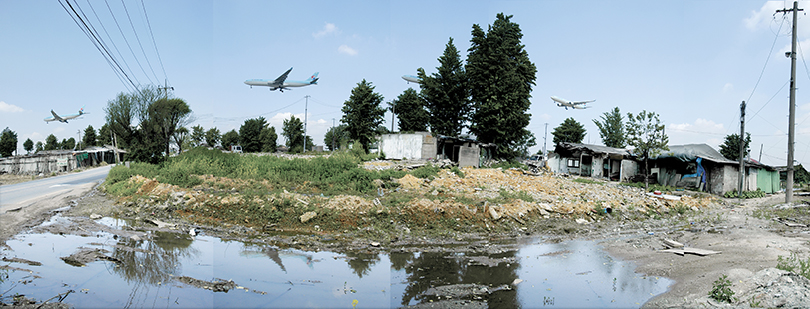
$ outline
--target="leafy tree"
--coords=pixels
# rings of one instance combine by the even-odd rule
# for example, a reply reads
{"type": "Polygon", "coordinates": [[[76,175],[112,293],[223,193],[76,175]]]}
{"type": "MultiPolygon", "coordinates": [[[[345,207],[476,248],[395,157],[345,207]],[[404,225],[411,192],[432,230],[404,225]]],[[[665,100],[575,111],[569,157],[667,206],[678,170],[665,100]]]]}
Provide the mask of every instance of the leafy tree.
{"type": "Polygon", "coordinates": [[[84,132],[84,136],[82,140],[83,143],[85,148],[97,145],[96,144],[96,132],[92,125],[88,125],[84,132]]]}
{"type": "Polygon", "coordinates": [[[203,127],[199,125],[197,125],[192,127],[190,138],[193,147],[196,147],[202,144],[205,140],[205,132],[203,127]]]}
{"type": "Polygon", "coordinates": [[[57,139],[54,134],[50,134],[50,135],[46,137],[46,142],[44,148],[44,150],[48,151],[49,150],[55,150],[59,148],[59,144],[57,139]]]}
{"type": "MultiPolygon", "coordinates": [[[[724,143],[720,145],[720,152],[724,157],[729,159],[733,161],[738,161],[740,154],[740,134],[730,134],[725,137],[724,143]]],[[[745,150],[744,157],[749,155],[750,151],[749,146],[751,141],[751,137],[750,133],[746,132],[746,137],[744,143],[744,148],[745,150]]]]}
{"type": "Polygon", "coordinates": [[[178,154],[181,154],[183,151],[183,147],[188,146],[189,140],[189,130],[185,127],[181,127],[177,128],[172,136],[172,139],[174,143],[178,148],[178,154]]]}
{"type": "Polygon", "coordinates": [[[2,131],[2,135],[0,135],[0,157],[7,157],[12,155],[16,150],[18,141],[17,134],[13,131],[12,131],[7,127],[2,131]]]}
{"type": "Polygon", "coordinates": [[[375,129],[383,123],[383,117],[386,110],[380,106],[384,96],[374,92],[374,86],[369,82],[364,79],[352,90],[351,95],[342,108],[343,115],[340,121],[347,125],[346,131],[348,132],[351,139],[359,142],[363,147],[363,149],[367,149],[374,137],[375,129]]]}
{"type": "Polygon", "coordinates": [[[148,119],[140,123],[140,129],[133,131],[130,141],[130,145],[127,155],[128,160],[157,164],[161,163],[169,153],[164,153],[166,150],[160,128],[156,121],[148,119]]]}
{"type": "MultiPolygon", "coordinates": [[[[425,108],[425,104],[423,100],[414,89],[408,88],[394,100],[391,102],[394,112],[399,119],[399,130],[407,132],[410,131],[426,131],[430,116],[425,108]]],[[[331,140],[325,144],[331,145],[331,140]]]]}
{"type": "Polygon", "coordinates": [[[75,138],[71,137],[68,139],[63,139],[62,143],[60,145],[60,149],[65,150],[72,150],[75,148],[76,144],[75,138]]]}
{"type": "Polygon", "coordinates": [[[428,76],[422,68],[418,68],[418,76],[421,80],[420,84],[422,97],[429,112],[429,122],[432,132],[443,135],[458,136],[464,127],[471,109],[470,96],[466,72],[458,51],[450,37],[442,56],[438,59],[441,65],[436,68],[438,72],[428,76]]]}
{"type": "Polygon", "coordinates": [[[304,137],[303,124],[301,120],[291,115],[291,118],[283,121],[282,135],[285,137],[286,141],[285,145],[286,145],[291,153],[299,153],[303,151],[304,143],[304,137]]]}
{"type": "Polygon", "coordinates": [[[330,128],[326,133],[324,137],[324,142],[328,149],[331,151],[345,147],[350,140],[350,138],[346,129],[346,125],[342,124],[335,127],[330,128]]]}
{"type": "Polygon", "coordinates": [[[531,61],[521,41],[522,35],[519,25],[509,20],[513,17],[498,13],[493,25],[485,33],[478,24],[473,25],[471,44],[467,60],[466,71],[469,80],[474,111],[471,117],[470,132],[475,135],[480,142],[497,144],[494,157],[509,159],[524,155],[528,152],[528,148],[536,144],[534,135],[526,129],[532,116],[528,112],[531,104],[530,100],[532,88],[535,84],[537,69],[531,61]]]}
{"type": "Polygon", "coordinates": [[[39,152],[44,150],[44,146],[42,142],[40,141],[39,140],[36,144],[35,148],[35,152],[39,152]]]}
{"type": "Polygon", "coordinates": [[[569,117],[562,122],[558,127],[556,127],[552,133],[553,137],[553,143],[557,144],[565,142],[574,143],[581,143],[585,136],[585,130],[584,126],[571,117],[569,117]]]}
{"type": "Polygon", "coordinates": [[[606,147],[622,148],[626,146],[625,139],[625,134],[623,121],[623,117],[618,107],[614,107],[612,111],[603,113],[601,117],[601,121],[594,119],[593,121],[599,129],[601,138],[606,147]]]}
{"type": "Polygon", "coordinates": [[[627,141],[628,145],[634,147],[633,153],[643,159],[645,163],[644,171],[645,179],[645,189],[647,186],[647,177],[649,168],[648,161],[649,157],[654,157],[665,151],[669,150],[668,145],[668,138],[664,132],[665,126],[661,123],[657,114],[653,112],[646,112],[644,110],[635,116],[631,113],[627,114],[628,122],[626,123],[627,141]]]}
{"type": "Polygon", "coordinates": [[[262,141],[261,134],[267,123],[263,117],[259,117],[257,118],[245,120],[239,131],[240,141],[242,148],[244,152],[257,152],[262,151],[263,142],[262,141]]]}
{"type": "Polygon", "coordinates": [[[205,136],[205,140],[209,147],[216,147],[216,145],[220,140],[221,136],[220,135],[220,131],[215,127],[213,127],[206,131],[205,136]]]}
{"type": "MultiPolygon", "coordinates": [[[[119,148],[125,148],[129,147],[130,142],[137,127],[143,128],[143,123],[149,119],[150,115],[149,109],[153,103],[161,99],[166,100],[160,93],[156,86],[152,85],[146,85],[131,93],[119,93],[115,99],[108,101],[107,106],[104,108],[106,121],[115,135],[116,140],[119,148]]],[[[163,142],[167,144],[168,139],[164,133],[163,142]]],[[[153,123],[153,125],[162,125],[159,123],[153,123]]]]}
{"type": "Polygon", "coordinates": [[[221,142],[224,149],[230,150],[230,146],[235,145],[239,145],[240,140],[240,136],[238,132],[234,129],[232,129],[232,130],[225,133],[222,137],[221,142]]]}
{"type": "Polygon", "coordinates": [[[23,143],[24,149],[29,155],[34,148],[34,144],[33,141],[29,138],[23,143]]]}
{"type": "Polygon", "coordinates": [[[261,146],[261,152],[267,152],[271,153],[276,152],[278,135],[277,134],[274,127],[267,125],[261,132],[260,136],[261,146]]]}
{"type": "Polygon", "coordinates": [[[187,103],[183,100],[178,98],[170,98],[168,99],[159,99],[150,104],[147,111],[148,118],[148,122],[155,126],[154,130],[163,146],[164,154],[169,155],[171,139],[177,129],[186,125],[192,121],[191,110],[187,103]]]}
{"type": "Polygon", "coordinates": [[[106,123],[97,131],[99,131],[97,137],[96,143],[98,146],[113,145],[112,138],[112,133],[110,129],[110,126],[106,123]]]}

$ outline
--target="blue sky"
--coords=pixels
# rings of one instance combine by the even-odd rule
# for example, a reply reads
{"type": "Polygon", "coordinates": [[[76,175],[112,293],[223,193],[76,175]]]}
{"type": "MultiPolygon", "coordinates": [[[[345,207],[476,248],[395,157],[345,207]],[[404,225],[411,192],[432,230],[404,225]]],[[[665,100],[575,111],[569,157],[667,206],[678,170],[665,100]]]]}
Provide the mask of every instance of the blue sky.
{"type": "MultiPolygon", "coordinates": [[[[531,151],[542,149],[545,126],[548,122],[548,148],[553,148],[550,132],[569,116],[587,127],[586,143],[602,144],[592,120],[617,106],[623,113],[646,110],[658,113],[666,125],[671,144],[706,143],[717,148],[725,135],[739,131],[739,104],[748,100],[746,130],[752,134],[752,156],[757,159],[762,146],[762,162],[774,165],[786,165],[789,61],[783,54],[790,49],[790,14],[786,20],[774,10],[791,6],[793,2],[772,1],[382,1],[143,1],[161,59],[156,55],[140,1],[124,0],[133,23],[131,27],[121,2],[109,0],[110,10],[104,2],[77,0],[98,31],[103,24],[131,69],[127,71],[142,84],[170,82],[176,96],[187,101],[203,128],[238,129],[245,119],[263,116],[280,132],[283,119],[304,116],[305,96],[311,96],[307,108],[308,132],[317,144],[323,144],[323,133],[341,118],[340,108],[363,78],[372,83],[388,103],[410,86],[400,75],[414,75],[420,66],[432,74],[450,36],[465,59],[473,23],[486,28],[501,11],[520,25],[526,50],[539,71],[532,96],[530,129],[539,143],[531,151]],[[321,73],[318,85],[281,92],[243,85],[244,79],[273,79],[293,66],[289,79],[302,81],[317,71],[321,73]],[[571,100],[598,100],[587,110],[566,110],[555,106],[549,97],[553,95],[571,100]],[[135,53],[133,58],[110,14],[111,9],[135,53]],[[132,31],[133,25],[143,46],[143,53],[132,31]],[[91,15],[91,3],[99,18],[91,15]]],[[[24,140],[42,141],[51,133],[60,139],[78,136],[90,124],[99,129],[104,122],[104,106],[120,92],[129,91],[57,1],[0,1],[0,127],[17,131],[21,153],[24,140]],[[75,113],[82,105],[90,114],[66,124],[43,122],[52,109],[61,114],[75,113]]],[[[810,98],[804,89],[810,89],[810,72],[801,49],[797,67],[797,117],[796,160],[810,164],[810,98]]],[[[810,18],[800,13],[798,34],[804,50],[810,51],[810,18]]],[[[800,7],[810,10],[810,1],[800,1],[800,7]]],[[[390,114],[386,113],[386,126],[390,127],[390,114]]]]}

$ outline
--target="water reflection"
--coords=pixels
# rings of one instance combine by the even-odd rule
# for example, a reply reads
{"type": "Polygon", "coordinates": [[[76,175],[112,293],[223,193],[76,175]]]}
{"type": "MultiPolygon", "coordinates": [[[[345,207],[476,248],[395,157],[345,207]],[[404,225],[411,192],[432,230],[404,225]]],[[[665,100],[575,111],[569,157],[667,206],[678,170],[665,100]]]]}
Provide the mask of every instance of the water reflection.
{"type": "Polygon", "coordinates": [[[170,280],[170,275],[177,275],[181,273],[181,259],[192,259],[199,254],[199,250],[191,247],[193,241],[188,235],[168,232],[153,232],[153,240],[134,240],[130,238],[119,238],[118,242],[113,251],[112,256],[122,262],[113,268],[113,272],[119,274],[129,282],[135,281],[153,285],[170,280]]]}
{"type": "MultiPolygon", "coordinates": [[[[401,297],[399,305],[411,305],[435,299],[431,297],[425,297],[422,293],[432,287],[446,285],[474,283],[495,286],[512,283],[517,277],[518,264],[513,262],[517,251],[508,251],[500,254],[484,255],[477,255],[497,265],[491,267],[475,261],[471,255],[449,253],[445,252],[405,253],[391,253],[392,270],[404,270],[406,275],[403,281],[407,284],[401,297]]],[[[507,308],[515,308],[519,306],[515,291],[500,291],[487,296],[487,301],[491,306],[507,308]]]]}

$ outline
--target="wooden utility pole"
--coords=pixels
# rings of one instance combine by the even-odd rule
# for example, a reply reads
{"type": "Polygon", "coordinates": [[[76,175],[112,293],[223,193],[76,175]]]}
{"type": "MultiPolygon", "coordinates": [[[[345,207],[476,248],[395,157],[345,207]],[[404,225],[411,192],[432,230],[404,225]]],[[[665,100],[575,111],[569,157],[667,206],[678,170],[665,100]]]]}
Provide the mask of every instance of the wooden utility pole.
{"type": "Polygon", "coordinates": [[[159,87],[158,89],[162,90],[164,93],[164,98],[168,99],[168,91],[169,89],[174,90],[174,88],[173,87],[169,87],[168,84],[167,80],[165,80],[165,84],[164,87],[159,87]]]}
{"type": "Polygon", "coordinates": [[[796,57],[797,35],[797,12],[804,11],[798,8],[798,1],[794,1],[793,9],[787,9],[777,10],[776,12],[785,14],[789,12],[793,12],[792,37],[791,52],[785,55],[791,58],[790,92],[789,109],[788,148],[787,169],[786,192],[785,202],[789,204],[792,203],[794,172],[794,150],[795,128],[795,98],[796,82],[795,78],[796,72],[796,57]]]}
{"type": "Polygon", "coordinates": [[[739,149],[740,147],[739,156],[739,185],[738,196],[740,203],[742,200],[742,194],[744,189],[745,173],[744,161],[745,147],[744,130],[745,114],[745,110],[746,104],[743,100],[740,106],[741,111],[740,118],[740,122],[741,126],[740,131],[740,138],[739,149]]]}
{"type": "Polygon", "coordinates": [[[304,139],[303,152],[306,152],[307,150],[306,145],[307,147],[307,133],[306,135],[307,129],[307,116],[308,100],[310,97],[311,96],[307,95],[304,97],[306,98],[305,105],[305,110],[304,129],[304,139]]]}

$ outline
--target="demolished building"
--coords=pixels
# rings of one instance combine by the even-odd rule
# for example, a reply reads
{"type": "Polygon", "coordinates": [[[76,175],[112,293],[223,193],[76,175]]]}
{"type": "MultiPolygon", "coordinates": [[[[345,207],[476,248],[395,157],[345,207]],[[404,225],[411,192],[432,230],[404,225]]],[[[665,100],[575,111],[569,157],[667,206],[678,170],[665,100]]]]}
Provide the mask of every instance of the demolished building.
{"type": "Polygon", "coordinates": [[[412,133],[384,134],[379,137],[379,151],[385,154],[385,157],[390,159],[419,160],[447,159],[455,163],[460,167],[482,167],[491,157],[492,151],[495,145],[491,144],[478,142],[477,140],[466,138],[435,135],[428,132],[416,132],[412,133]]]}

